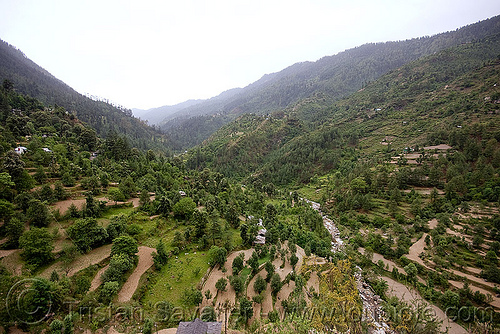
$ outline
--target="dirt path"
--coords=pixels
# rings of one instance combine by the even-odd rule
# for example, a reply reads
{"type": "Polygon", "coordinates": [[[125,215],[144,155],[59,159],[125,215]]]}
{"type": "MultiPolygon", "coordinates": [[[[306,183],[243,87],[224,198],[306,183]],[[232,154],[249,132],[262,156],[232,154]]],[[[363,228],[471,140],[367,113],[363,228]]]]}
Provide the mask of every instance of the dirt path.
{"type": "Polygon", "coordinates": [[[0,258],[8,257],[9,256],[15,252],[19,250],[20,249],[13,249],[9,250],[0,250],[0,258]]]}
{"type": "Polygon", "coordinates": [[[110,244],[95,249],[86,254],[80,255],[66,268],[62,262],[57,262],[53,264],[43,271],[40,276],[45,278],[49,278],[51,274],[54,270],[61,274],[65,274],[70,277],[77,273],[77,272],[90,266],[99,263],[110,256],[111,248],[111,244],[110,244]]]}
{"type": "Polygon", "coordinates": [[[138,255],[138,264],[133,273],[129,277],[122,287],[118,294],[118,302],[126,302],[130,301],[138,286],[141,277],[153,264],[153,258],[152,254],[157,249],[144,246],[139,246],[138,255]]]}
{"type": "Polygon", "coordinates": [[[91,283],[91,287],[90,287],[89,291],[95,291],[101,284],[102,283],[101,278],[102,274],[108,269],[109,265],[104,266],[106,267],[101,268],[95,276],[91,283]]]}
{"type": "Polygon", "coordinates": [[[411,246],[409,250],[408,259],[409,259],[418,263],[425,267],[430,269],[419,256],[420,253],[424,252],[425,244],[425,238],[427,235],[427,233],[424,233],[420,239],[411,246]]]}
{"type": "Polygon", "coordinates": [[[410,304],[416,301],[420,301],[426,303],[432,312],[433,313],[427,312],[425,313],[428,314],[435,315],[440,321],[442,319],[441,330],[445,331],[449,328],[449,333],[458,334],[467,334],[468,332],[462,327],[456,323],[450,320],[443,311],[436,306],[428,303],[414,290],[409,290],[408,287],[390,278],[386,277],[380,277],[387,282],[389,287],[388,292],[389,295],[398,297],[399,299],[404,301],[410,304]]]}

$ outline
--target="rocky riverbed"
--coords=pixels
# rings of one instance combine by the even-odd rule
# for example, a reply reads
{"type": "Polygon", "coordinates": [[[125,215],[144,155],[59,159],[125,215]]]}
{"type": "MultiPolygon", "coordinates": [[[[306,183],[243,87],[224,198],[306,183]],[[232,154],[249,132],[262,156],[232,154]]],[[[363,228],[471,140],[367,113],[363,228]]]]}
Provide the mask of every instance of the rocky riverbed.
{"type": "MultiPolygon", "coordinates": [[[[381,306],[381,298],[375,294],[369,285],[364,280],[361,274],[361,268],[357,267],[357,272],[355,275],[358,291],[363,304],[363,316],[362,320],[370,324],[369,333],[376,334],[391,334],[396,333],[390,329],[386,322],[384,313],[381,306]]],[[[305,199],[301,199],[311,205],[311,207],[322,215],[323,219],[323,223],[325,227],[329,232],[332,238],[332,252],[343,252],[344,242],[340,236],[340,232],[332,219],[331,219],[321,211],[321,204],[305,199]]]]}

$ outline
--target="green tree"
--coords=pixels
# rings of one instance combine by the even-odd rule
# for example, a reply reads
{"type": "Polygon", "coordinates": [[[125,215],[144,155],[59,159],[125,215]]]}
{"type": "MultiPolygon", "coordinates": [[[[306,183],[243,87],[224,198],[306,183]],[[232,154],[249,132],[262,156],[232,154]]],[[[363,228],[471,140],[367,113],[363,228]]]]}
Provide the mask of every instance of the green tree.
{"type": "Polygon", "coordinates": [[[41,165],[37,167],[34,175],[33,176],[36,182],[40,184],[46,181],[47,179],[47,177],[44,169],[41,165]]]}
{"type": "Polygon", "coordinates": [[[447,310],[446,309],[455,307],[455,308],[459,306],[460,304],[460,297],[457,293],[450,290],[446,290],[444,294],[439,299],[443,306],[443,309],[447,310]]]}
{"type": "Polygon", "coordinates": [[[256,293],[259,294],[266,289],[267,283],[264,278],[263,278],[259,275],[258,275],[255,280],[253,288],[256,293]]]}
{"type": "Polygon", "coordinates": [[[47,207],[44,203],[37,199],[31,199],[28,204],[27,215],[29,221],[33,226],[38,227],[45,227],[49,225],[50,221],[50,217],[49,212],[47,207]]]}
{"type": "Polygon", "coordinates": [[[64,172],[61,178],[61,182],[62,182],[64,186],[68,187],[72,187],[75,186],[76,182],[74,177],[68,172],[64,172]]]}
{"type": "Polygon", "coordinates": [[[119,282],[123,281],[125,273],[133,267],[133,261],[130,257],[123,253],[119,254],[115,254],[111,256],[110,263],[108,268],[103,274],[101,278],[103,282],[110,282],[114,281],[119,282]]]}
{"type": "Polygon", "coordinates": [[[244,283],[241,277],[237,275],[235,276],[231,276],[230,279],[230,284],[231,286],[234,290],[236,294],[237,295],[238,295],[242,292],[244,287],[244,283]]]}
{"type": "Polygon", "coordinates": [[[198,210],[194,210],[191,220],[192,220],[194,227],[194,235],[195,239],[198,239],[202,237],[205,233],[205,229],[208,223],[208,219],[207,214],[206,212],[201,212],[198,210]]]}
{"type": "Polygon", "coordinates": [[[281,290],[282,284],[279,274],[276,273],[272,275],[272,276],[270,284],[271,285],[272,293],[275,295],[281,290]]]}
{"type": "Polygon", "coordinates": [[[68,235],[78,248],[82,252],[86,253],[92,249],[98,247],[102,245],[106,242],[108,238],[108,234],[105,228],[98,224],[97,219],[89,217],[87,218],[79,219],[72,225],[66,231],[68,235]]]}
{"type": "Polygon", "coordinates": [[[187,306],[196,306],[200,304],[203,300],[202,292],[198,290],[193,287],[190,288],[183,291],[182,299],[184,304],[187,306]]]}
{"type": "Polygon", "coordinates": [[[135,197],[137,193],[137,189],[135,183],[130,175],[123,179],[122,179],[119,185],[119,189],[126,198],[135,197]]]}
{"type": "Polygon", "coordinates": [[[148,318],[146,318],[144,322],[144,324],[142,333],[145,334],[152,334],[152,330],[154,323],[152,319],[148,318]]]}
{"type": "Polygon", "coordinates": [[[63,326],[64,324],[63,330],[63,334],[73,334],[74,330],[74,325],[73,320],[71,314],[69,314],[64,317],[63,326]]]}
{"type": "Polygon", "coordinates": [[[253,316],[253,303],[245,297],[243,297],[239,299],[239,312],[240,320],[245,324],[247,324],[248,320],[252,318],[253,316]]]}
{"type": "Polygon", "coordinates": [[[9,217],[11,217],[12,216],[14,212],[14,208],[12,204],[8,201],[3,199],[0,199],[0,220],[8,221],[9,217]]]}
{"type": "Polygon", "coordinates": [[[211,306],[207,306],[202,309],[201,315],[200,317],[202,321],[207,322],[213,322],[217,321],[217,317],[215,311],[215,309],[211,306]]]}
{"type": "Polygon", "coordinates": [[[67,192],[63,186],[62,182],[59,181],[55,183],[54,192],[54,196],[56,200],[64,200],[68,198],[68,194],[67,192]]]}
{"type": "Polygon", "coordinates": [[[50,333],[53,334],[62,334],[63,324],[63,322],[62,321],[58,319],[55,319],[51,322],[50,327],[50,333]]]}
{"type": "Polygon", "coordinates": [[[173,206],[172,210],[175,216],[184,219],[189,219],[193,213],[194,209],[196,208],[196,204],[191,197],[185,197],[181,199],[173,206]]]}
{"type": "Polygon", "coordinates": [[[418,270],[414,263],[409,263],[408,265],[404,267],[405,272],[407,273],[408,279],[408,280],[412,282],[416,282],[418,270]]]}
{"type": "Polygon", "coordinates": [[[226,261],[227,255],[227,251],[224,247],[212,246],[208,252],[208,256],[209,262],[213,268],[217,265],[218,265],[222,268],[224,265],[226,261]]]}
{"type": "Polygon", "coordinates": [[[19,245],[23,250],[22,255],[26,262],[37,267],[49,263],[53,258],[52,250],[54,249],[52,242],[53,242],[52,237],[46,228],[33,228],[24,233],[19,239],[19,245]]]}
{"type": "Polygon", "coordinates": [[[123,215],[119,215],[111,218],[111,221],[106,228],[106,229],[108,236],[108,240],[112,242],[114,239],[121,235],[126,233],[127,227],[127,222],[128,224],[127,218],[123,215]]]}
{"type": "Polygon", "coordinates": [[[147,207],[150,203],[150,195],[148,191],[149,190],[143,189],[140,194],[139,201],[140,205],[143,207],[147,207]]]}
{"type": "Polygon", "coordinates": [[[114,204],[117,205],[117,202],[120,201],[125,201],[126,199],[124,195],[119,188],[112,188],[108,190],[108,198],[116,203],[114,204]]]}
{"type": "Polygon", "coordinates": [[[15,185],[15,184],[16,183],[12,182],[12,178],[9,174],[5,172],[1,172],[0,175],[0,198],[4,198],[5,199],[10,200],[13,194],[12,189],[15,185]]]}
{"type": "Polygon", "coordinates": [[[130,236],[128,235],[121,235],[113,240],[113,244],[111,250],[111,255],[124,254],[131,258],[138,252],[138,245],[136,240],[130,236]]]}
{"type": "Polygon", "coordinates": [[[218,292],[224,292],[226,289],[227,283],[227,279],[226,279],[223,277],[222,277],[216,282],[215,286],[218,292]]]}
{"type": "Polygon", "coordinates": [[[248,264],[252,269],[252,272],[254,275],[257,271],[259,267],[259,259],[258,255],[256,251],[253,251],[252,255],[251,256],[247,262],[248,264]]]}
{"type": "Polygon", "coordinates": [[[99,294],[101,302],[104,304],[108,304],[118,292],[120,288],[119,282],[115,281],[106,281],[102,286],[100,290],[100,294],[99,294]]]}
{"type": "Polygon", "coordinates": [[[267,273],[265,281],[266,280],[268,282],[271,280],[272,276],[275,272],[275,267],[272,263],[271,261],[267,261],[264,266],[265,269],[267,273]]]}
{"type": "Polygon", "coordinates": [[[5,235],[7,238],[7,242],[4,244],[6,248],[15,248],[19,247],[19,239],[23,233],[24,231],[24,223],[19,220],[20,219],[14,218],[10,218],[12,219],[7,220],[4,225],[5,229],[5,235]]]}
{"type": "Polygon", "coordinates": [[[156,250],[156,254],[153,255],[154,264],[156,269],[161,269],[167,262],[169,257],[164,244],[161,238],[157,245],[156,250]]]}
{"type": "Polygon", "coordinates": [[[237,275],[243,268],[244,264],[244,253],[240,253],[237,257],[234,258],[232,265],[232,269],[233,275],[237,275]]]}
{"type": "Polygon", "coordinates": [[[209,224],[208,233],[211,238],[213,242],[213,245],[215,245],[215,240],[217,240],[221,238],[222,236],[222,229],[220,224],[218,221],[214,221],[209,224]]]}

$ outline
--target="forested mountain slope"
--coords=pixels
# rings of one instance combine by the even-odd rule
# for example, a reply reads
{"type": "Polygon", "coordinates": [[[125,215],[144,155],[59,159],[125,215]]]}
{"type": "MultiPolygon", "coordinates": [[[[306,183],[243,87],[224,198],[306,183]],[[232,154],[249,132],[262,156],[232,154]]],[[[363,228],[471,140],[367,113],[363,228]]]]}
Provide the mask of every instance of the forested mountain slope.
{"type": "MultiPolygon", "coordinates": [[[[208,128],[216,130],[214,123],[223,124],[245,113],[265,114],[288,107],[306,98],[320,98],[330,103],[355,92],[382,75],[409,62],[453,46],[474,41],[496,33],[500,32],[500,17],[496,17],[452,31],[433,36],[395,42],[368,44],[311,62],[297,63],[277,73],[265,75],[261,79],[242,89],[195,105],[168,116],[161,126],[177,143],[180,150],[199,143],[208,136],[191,135],[201,129],[209,136],[210,132],[206,130],[205,121],[209,122],[208,128]],[[192,118],[200,115],[215,115],[223,120],[215,121],[211,118],[192,118]]],[[[311,115],[305,113],[300,115],[301,119],[310,119],[311,115]]]]}
{"type": "Polygon", "coordinates": [[[355,161],[361,158],[378,156],[383,159],[386,154],[395,154],[405,147],[414,144],[422,145],[434,143],[429,132],[433,129],[442,130],[459,125],[466,127],[469,113],[474,113],[476,119],[495,117],[485,113],[496,107],[498,87],[491,82],[498,78],[498,56],[500,52],[500,35],[496,34],[479,41],[460,45],[410,63],[391,72],[349,97],[334,104],[330,104],[322,98],[306,99],[284,111],[274,113],[268,116],[244,115],[221,129],[203,146],[191,152],[188,165],[194,168],[211,167],[229,176],[244,177],[258,176],[262,181],[271,181],[277,184],[288,184],[292,182],[307,182],[316,173],[321,174],[338,167],[345,161],[355,161]],[[387,146],[380,144],[386,137],[390,137],[391,145],[387,146]],[[491,97],[492,101],[485,103],[485,96],[491,97]],[[314,121],[305,120],[314,113],[314,121]]]}
{"type": "Polygon", "coordinates": [[[80,94],[26,57],[23,53],[0,39],[0,83],[5,79],[10,80],[18,92],[35,98],[47,105],[60,106],[77,115],[79,119],[89,124],[102,136],[106,136],[112,132],[120,133],[126,136],[133,146],[144,149],[153,147],[164,150],[168,142],[164,136],[154,129],[148,126],[139,120],[132,117],[131,111],[123,108],[119,108],[105,102],[93,100],[80,94]]]}

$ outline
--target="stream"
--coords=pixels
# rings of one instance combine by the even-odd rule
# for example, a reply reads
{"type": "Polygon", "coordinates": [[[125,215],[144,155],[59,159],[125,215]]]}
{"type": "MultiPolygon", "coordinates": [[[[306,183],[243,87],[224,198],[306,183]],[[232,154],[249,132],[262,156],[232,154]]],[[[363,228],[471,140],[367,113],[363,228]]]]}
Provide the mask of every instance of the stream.
{"type": "MultiPolygon", "coordinates": [[[[380,304],[382,300],[379,296],[375,294],[371,288],[364,280],[361,274],[361,268],[357,267],[357,271],[355,275],[358,291],[363,304],[363,315],[362,320],[370,324],[370,328],[369,333],[374,334],[391,334],[396,333],[386,324],[385,316],[380,304]]],[[[331,244],[333,252],[343,252],[344,242],[340,236],[340,232],[332,219],[331,219],[321,211],[321,204],[305,199],[301,199],[312,206],[312,208],[321,214],[325,228],[328,230],[332,238],[331,244]]]]}

